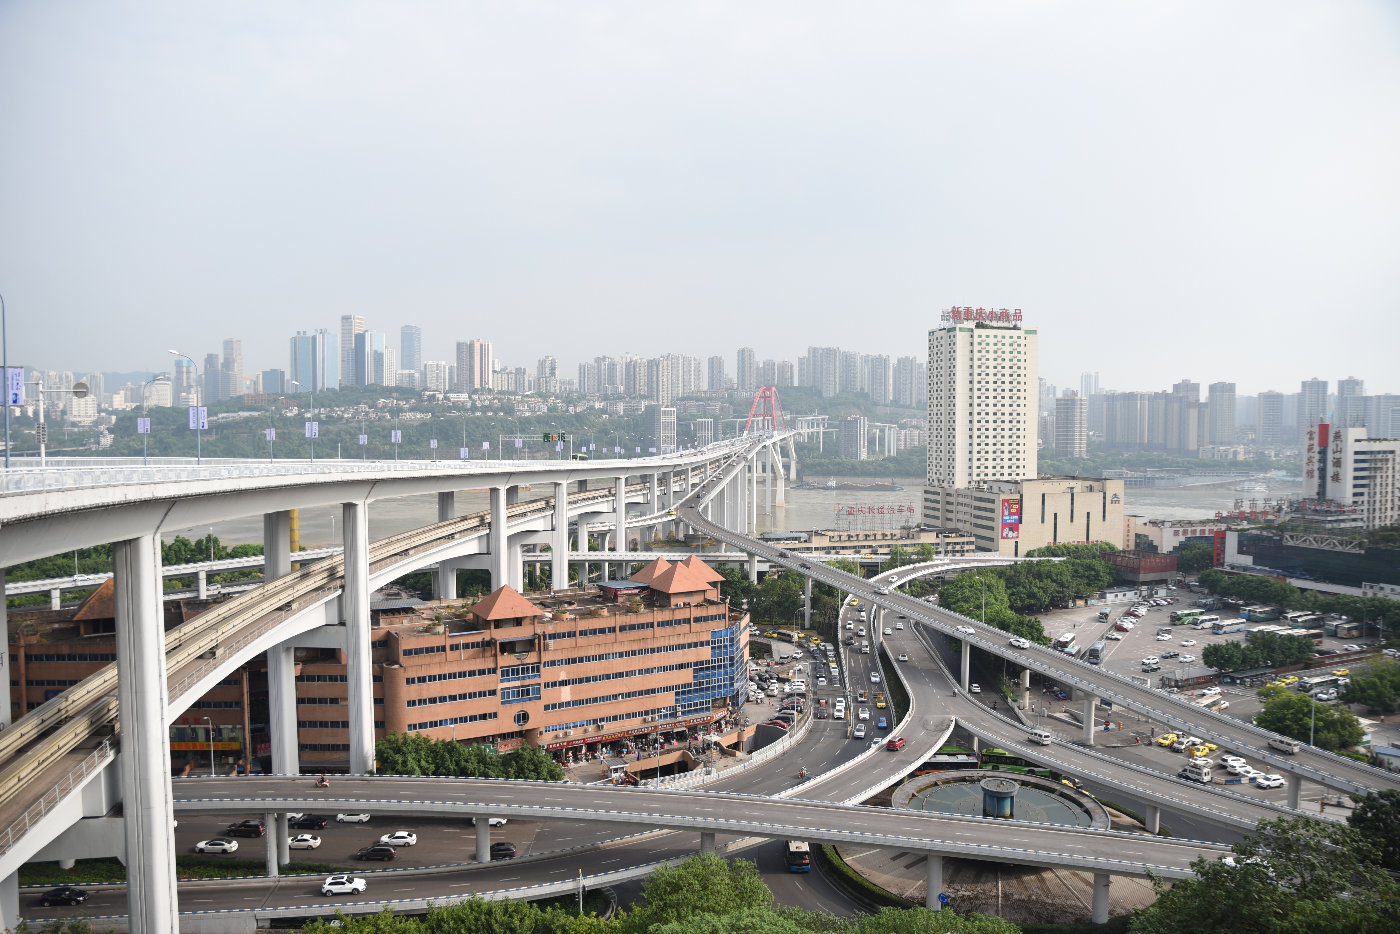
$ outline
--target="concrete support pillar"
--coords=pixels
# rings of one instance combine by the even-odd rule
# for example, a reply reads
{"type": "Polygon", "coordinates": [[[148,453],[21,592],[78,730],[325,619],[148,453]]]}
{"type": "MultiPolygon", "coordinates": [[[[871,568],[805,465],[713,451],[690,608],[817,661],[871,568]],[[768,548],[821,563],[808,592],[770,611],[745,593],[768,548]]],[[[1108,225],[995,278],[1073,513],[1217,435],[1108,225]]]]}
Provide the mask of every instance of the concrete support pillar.
{"type": "Polygon", "coordinates": [[[804,628],[811,629],[811,609],[812,577],[804,577],[804,603],[803,608],[804,624],[804,628]]]}
{"type": "Polygon", "coordinates": [[[927,909],[934,911],[941,911],[942,905],[939,896],[943,890],[943,858],[941,854],[929,853],[927,857],[926,875],[927,887],[925,905],[927,909]]]}
{"type": "Polygon", "coordinates": [[[124,819],[129,929],[133,934],[166,934],[178,928],[173,829],[171,819],[172,798],[159,541],[155,533],[113,544],[114,594],[119,711],[122,726],[120,766],[124,819]]]}
{"type": "MultiPolygon", "coordinates": [[[[20,923],[20,913],[18,882],[18,873],[14,872],[0,880],[0,923],[6,931],[14,931],[20,923]]],[[[68,868],[73,868],[71,862],[68,868]]]]}
{"type": "Polygon", "coordinates": [[[351,774],[364,774],[373,770],[375,744],[371,636],[369,573],[369,537],[367,507],[364,502],[342,504],[342,519],[344,555],[344,589],[342,604],[346,634],[345,641],[349,730],[349,766],[351,774]]]}
{"type": "Polygon", "coordinates": [[[207,584],[207,570],[198,570],[196,577],[196,582],[197,598],[200,600],[206,600],[208,595],[207,584]]]}
{"type": "Polygon", "coordinates": [[[960,661],[960,683],[962,690],[968,691],[970,682],[970,642],[964,638],[961,642],[960,661]]]}
{"type": "Polygon", "coordinates": [[[701,847],[700,852],[703,854],[712,854],[716,853],[715,832],[701,832],[701,847]]]}
{"type": "Polygon", "coordinates": [[[60,869],[67,871],[73,869],[76,864],[76,858],[69,858],[57,860],[60,869]]]}
{"type": "Polygon", "coordinates": [[[980,753],[980,737],[974,735],[972,738],[972,746],[974,754],[980,753]]]}
{"type": "Polygon", "coordinates": [[[568,571],[567,560],[569,548],[568,493],[568,482],[554,482],[553,534],[551,538],[551,588],[557,590],[568,589],[568,571]]]}
{"type": "Polygon", "coordinates": [[[508,583],[508,494],[506,486],[493,486],[490,491],[490,508],[491,512],[489,538],[491,585],[493,591],[508,583]]]}
{"type": "Polygon", "coordinates": [[[490,828],[488,818],[484,815],[479,815],[474,818],[475,824],[476,850],[476,861],[483,863],[490,863],[490,828]]]}
{"type": "Polygon", "coordinates": [[[1106,873],[1095,873],[1093,883],[1092,922],[1096,924],[1106,924],[1109,919],[1109,903],[1111,876],[1106,873]]]}
{"type": "Polygon", "coordinates": [[[627,537],[626,514],[626,500],[625,495],[626,477],[620,476],[615,479],[614,500],[614,536],[613,551],[620,551],[626,550],[627,537]]]}
{"type": "Polygon", "coordinates": [[[1152,834],[1158,834],[1160,830],[1160,807],[1157,805],[1148,804],[1145,809],[1144,822],[1145,829],[1152,834]]]}
{"type": "Polygon", "coordinates": [[[1286,774],[1287,782],[1287,803],[1290,808],[1297,809],[1300,805],[1302,781],[1301,776],[1292,772],[1286,774]]]}
{"type": "MultiPolygon", "coordinates": [[[[0,647],[5,647],[0,653],[0,684],[9,686],[10,682],[7,600],[5,582],[5,569],[0,566],[0,647]]],[[[8,727],[12,722],[12,707],[8,693],[0,705],[0,729],[8,727]]],[[[13,927],[7,918],[0,918],[0,927],[13,927]]]]}
{"type": "MultiPolygon", "coordinates": [[[[457,600],[456,566],[451,560],[438,563],[434,570],[433,581],[433,597],[439,600],[457,600]]],[[[437,518],[440,523],[456,517],[455,492],[450,491],[437,493],[437,518]]]]}
{"type": "Polygon", "coordinates": [[[660,474],[656,472],[647,475],[648,492],[648,512],[653,513],[661,512],[660,479],[660,474]]]}
{"type": "Polygon", "coordinates": [[[758,579],[758,562],[756,554],[749,554],[747,562],[748,578],[750,582],[757,583],[758,579]]]}
{"type": "Polygon", "coordinates": [[[278,849],[277,833],[278,813],[269,811],[263,814],[263,820],[267,831],[264,838],[265,844],[265,874],[270,877],[275,877],[279,875],[278,869],[279,865],[277,857],[278,849]]]}
{"type": "Polygon", "coordinates": [[[1095,712],[1097,698],[1092,695],[1086,695],[1083,700],[1083,740],[1085,745],[1091,746],[1095,745],[1095,712]]]}
{"type": "Polygon", "coordinates": [[[289,573],[291,568],[290,511],[278,511],[265,514],[263,518],[264,556],[264,580],[269,583],[289,573]]]}
{"type": "Polygon", "coordinates": [[[297,721],[294,650],[292,646],[284,644],[272,648],[266,652],[269,707],[269,729],[271,744],[271,771],[275,774],[299,774],[299,749],[297,721]]]}
{"type": "Polygon", "coordinates": [[[785,507],[785,494],[786,478],[782,460],[781,453],[777,446],[772,447],[772,454],[775,459],[775,466],[777,475],[776,492],[776,505],[780,508],[785,507]]]}
{"type": "Polygon", "coordinates": [[[509,543],[507,547],[507,581],[515,590],[524,592],[523,560],[524,545],[517,543],[509,543]]]}
{"type": "Polygon", "coordinates": [[[58,588],[54,588],[50,590],[50,610],[57,611],[62,608],[62,591],[58,588]]]}
{"type": "Polygon", "coordinates": [[[1029,669],[1023,669],[1020,674],[1019,679],[1020,709],[1028,715],[1031,711],[1030,682],[1030,673],[1029,669]]]}
{"type": "Polygon", "coordinates": [[[774,473],[774,468],[772,460],[772,448],[766,448],[759,458],[758,463],[762,465],[762,471],[764,482],[764,493],[765,511],[771,515],[774,503],[774,491],[773,487],[774,473]]]}
{"type": "MultiPolygon", "coordinates": [[[[590,548],[589,541],[589,536],[587,527],[591,518],[591,514],[582,514],[577,519],[577,551],[586,556],[590,548]]],[[[578,572],[578,578],[580,586],[586,585],[589,580],[589,562],[585,559],[579,563],[578,572]]]]}

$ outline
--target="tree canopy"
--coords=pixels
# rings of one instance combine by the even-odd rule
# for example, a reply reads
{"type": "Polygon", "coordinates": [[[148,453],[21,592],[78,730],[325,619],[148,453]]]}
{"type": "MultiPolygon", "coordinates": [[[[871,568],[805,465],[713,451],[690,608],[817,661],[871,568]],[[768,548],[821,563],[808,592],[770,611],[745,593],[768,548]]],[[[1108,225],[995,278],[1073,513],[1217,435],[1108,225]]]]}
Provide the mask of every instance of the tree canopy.
{"type": "Polygon", "coordinates": [[[1362,704],[1372,713],[1391,713],[1400,707],[1400,662],[1387,658],[1381,658],[1352,673],[1351,682],[1345,690],[1344,698],[1346,702],[1362,704]]]}
{"type": "Polygon", "coordinates": [[[1312,657],[1314,646],[1308,637],[1284,633],[1261,633],[1251,633],[1248,642],[1229,642],[1207,645],[1202,652],[1202,658],[1205,664],[1220,671],[1236,671],[1257,668],[1285,666],[1306,662],[1312,657]]]}
{"type": "Polygon", "coordinates": [[[1259,693],[1264,699],[1264,707],[1255,717],[1258,726],[1333,751],[1354,747],[1362,740],[1364,733],[1356,716],[1344,706],[1319,703],[1308,695],[1282,690],[1266,688],[1259,693]]]}
{"type": "Polygon", "coordinates": [[[376,743],[377,774],[501,778],[527,780],[562,781],[564,777],[563,769],[545,752],[533,746],[524,746],[503,756],[487,745],[432,739],[420,733],[390,733],[376,743]]]}

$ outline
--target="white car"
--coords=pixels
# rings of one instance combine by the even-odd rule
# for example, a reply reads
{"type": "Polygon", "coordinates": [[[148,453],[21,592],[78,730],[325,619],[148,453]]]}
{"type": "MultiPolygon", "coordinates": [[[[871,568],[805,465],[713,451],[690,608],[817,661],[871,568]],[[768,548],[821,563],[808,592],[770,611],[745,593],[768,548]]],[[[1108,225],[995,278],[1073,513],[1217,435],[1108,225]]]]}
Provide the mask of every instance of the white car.
{"type": "Polygon", "coordinates": [[[336,816],[336,821],[342,823],[367,823],[371,818],[370,813],[338,813],[336,816]]]}
{"type": "Polygon", "coordinates": [[[883,632],[886,635],[892,635],[893,633],[892,627],[884,627],[883,632]]]}
{"type": "Polygon", "coordinates": [[[1030,647],[1029,641],[1020,637],[1014,637],[1009,640],[1009,646],[1020,649],[1026,649],[1030,647]]]}
{"type": "Polygon", "coordinates": [[[1171,637],[1170,633],[1164,633],[1156,636],[1156,641],[1170,641],[1171,637]]]}
{"type": "Polygon", "coordinates": [[[418,840],[416,833],[408,831],[397,831],[388,834],[382,835],[379,840],[379,844],[393,846],[397,847],[402,846],[415,846],[418,840]]]}
{"type": "Polygon", "coordinates": [[[1105,634],[1104,638],[1108,640],[1118,641],[1122,639],[1123,637],[1121,633],[1116,631],[1111,631],[1105,634]]]}
{"type": "Polygon", "coordinates": [[[898,656],[898,661],[903,662],[908,662],[909,659],[907,653],[900,653],[898,656]]]}
{"type": "Polygon", "coordinates": [[[1182,664],[1193,664],[1196,660],[1196,656],[1189,654],[1184,654],[1179,657],[1179,662],[1182,664]]]}
{"type": "Polygon", "coordinates": [[[858,711],[858,719],[862,721],[866,721],[870,719],[870,712],[868,707],[861,707],[858,711]]]}
{"type": "Polygon", "coordinates": [[[853,733],[853,738],[858,739],[864,739],[866,735],[866,725],[863,723],[858,723],[855,727],[853,733]]]}
{"type": "Polygon", "coordinates": [[[1269,774],[1254,777],[1254,782],[1258,787],[1269,789],[1284,786],[1285,780],[1280,774],[1269,774]]]}
{"type": "Polygon", "coordinates": [[[1149,655],[1141,660],[1141,665],[1155,665],[1160,663],[1160,658],[1154,655],[1149,655]]]}
{"type": "Polygon", "coordinates": [[[1228,768],[1229,766],[1238,764],[1243,765],[1247,761],[1243,758],[1238,756],[1227,754],[1220,757],[1222,764],[1228,768]]]}
{"type": "Polygon", "coordinates": [[[956,626],[956,632],[969,635],[975,634],[976,630],[973,627],[965,625],[956,626]]]}
{"type": "Polygon", "coordinates": [[[817,686],[827,686],[827,679],[824,675],[817,678],[817,686]]]}
{"type": "Polygon", "coordinates": [[[199,842],[194,847],[196,853],[232,853],[238,851],[238,842],[231,839],[218,838],[199,842]]]}
{"type": "Polygon", "coordinates": [[[363,893],[366,889],[366,880],[359,877],[352,877],[346,874],[336,874],[328,877],[321,887],[321,893],[326,896],[341,894],[363,893]]]}
{"type": "Polygon", "coordinates": [[[981,692],[980,684],[976,683],[971,683],[969,686],[969,692],[975,694],[980,694],[981,692]]]}
{"type": "MultiPolygon", "coordinates": [[[[509,819],[503,817],[487,817],[489,827],[505,826],[508,820],[509,819]]],[[[476,818],[471,818],[471,825],[476,826],[476,818]]]]}
{"type": "Polygon", "coordinates": [[[879,683],[881,680],[879,672],[872,672],[870,675],[870,679],[872,683],[879,683]]]}
{"type": "Polygon", "coordinates": [[[289,848],[294,849],[317,849],[321,844],[321,838],[315,835],[304,833],[295,836],[288,841],[289,848]]]}
{"type": "Polygon", "coordinates": [[[1180,644],[1183,647],[1190,647],[1196,645],[1197,641],[1193,639],[1183,640],[1180,644]]]}

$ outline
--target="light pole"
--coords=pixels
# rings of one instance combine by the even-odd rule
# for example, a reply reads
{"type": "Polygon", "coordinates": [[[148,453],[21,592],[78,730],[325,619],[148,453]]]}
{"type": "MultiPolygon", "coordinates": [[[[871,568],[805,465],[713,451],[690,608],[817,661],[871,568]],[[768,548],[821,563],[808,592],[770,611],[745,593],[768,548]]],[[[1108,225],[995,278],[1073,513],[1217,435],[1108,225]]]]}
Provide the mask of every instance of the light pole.
{"type": "MultiPolygon", "coordinates": [[[[143,418],[147,417],[147,406],[146,395],[148,387],[154,383],[159,381],[168,380],[168,376],[162,374],[153,377],[143,383],[142,394],[142,408],[143,418]]],[[[142,433],[143,441],[143,466],[147,466],[147,442],[149,434],[149,426],[147,422],[146,431],[142,433]]]]}
{"type": "Polygon", "coordinates": [[[10,433],[9,374],[7,348],[7,324],[4,300],[0,293],[0,359],[0,364],[3,368],[5,384],[4,390],[6,394],[4,413],[5,448],[4,465],[7,470],[11,465],[10,433]]]}
{"type": "Polygon", "coordinates": [[[194,382],[192,392],[193,409],[195,416],[194,420],[197,434],[197,465],[202,465],[202,455],[201,444],[203,419],[199,417],[198,411],[200,398],[199,393],[199,386],[198,367],[193,358],[174,349],[169,349],[168,352],[176,357],[185,359],[189,361],[194,372],[194,382]]]}
{"type": "MultiPolygon", "coordinates": [[[[310,420],[306,422],[305,432],[309,442],[310,461],[314,464],[314,441],[318,431],[318,426],[315,420],[314,397],[314,384],[310,388],[310,420]]],[[[293,380],[288,380],[292,384],[302,389],[302,385],[299,381],[293,380]]]]}
{"type": "Polygon", "coordinates": [[[207,716],[200,718],[206,723],[208,734],[208,739],[210,762],[210,774],[212,778],[215,774],[214,755],[214,743],[212,719],[207,716]]]}

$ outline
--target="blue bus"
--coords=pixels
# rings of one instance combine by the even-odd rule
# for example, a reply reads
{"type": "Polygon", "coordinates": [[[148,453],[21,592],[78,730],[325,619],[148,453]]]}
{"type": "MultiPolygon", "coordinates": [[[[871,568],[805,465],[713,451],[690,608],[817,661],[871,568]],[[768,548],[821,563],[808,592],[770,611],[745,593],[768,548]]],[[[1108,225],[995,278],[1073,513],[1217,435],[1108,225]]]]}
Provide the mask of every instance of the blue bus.
{"type": "Polygon", "coordinates": [[[786,844],[786,863],[790,872],[811,872],[811,857],[809,844],[805,841],[793,840],[788,840],[786,844]]]}

